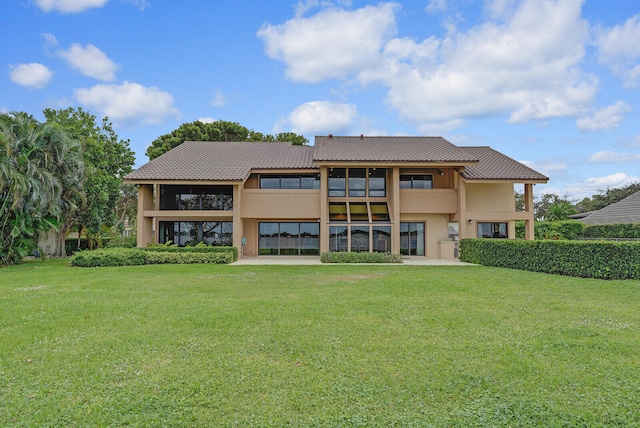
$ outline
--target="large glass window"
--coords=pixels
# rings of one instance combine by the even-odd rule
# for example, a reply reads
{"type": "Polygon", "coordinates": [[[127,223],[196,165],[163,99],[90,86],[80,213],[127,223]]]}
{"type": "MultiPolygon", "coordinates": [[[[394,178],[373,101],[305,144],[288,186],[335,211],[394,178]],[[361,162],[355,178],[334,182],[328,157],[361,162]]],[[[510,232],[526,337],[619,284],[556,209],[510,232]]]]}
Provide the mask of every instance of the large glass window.
{"type": "Polygon", "coordinates": [[[346,197],[346,168],[331,168],[329,172],[328,187],[329,197],[346,197]]]}
{"type": "Polygon", "coordinates": [[[259,255],[319,255],[319,223],[303,222],[261,222],[259,225],[259,255]]]}
{"type": "Polygon", "coordinates": [[[351,226],[351,252],[369,252],[369,226],[351,226]]]}
{"type": "Polygon", "coordinates": [[[348,230],[347,226],[330,226],[329,231],[330,235],[329,248],[330,251],[348,251],[348,230]]]}
{"type": "Polygon", "coordinates": [[[420,222],[400,222],[400,252],[404,255],[410,255],[425,256],[425,224],[420,222]]]}
{"type": "Polygon", "coordinates": [[[260,176],[260,189],[320,189],[320,178],[319,174],[305,175],[275,175],[265,174],[260,176]]]}
{"type": "Polygon", "coordinates": [[[391,252],[391,226],[385,226],[373,225],[372,228],[373,248],[372,249],[373,252],[391,252]]]}
{"type": "Polygon", "coordinates": [[[207,222],[179,221],[161,221],[159,225],[159,243],[163,244],[171,242],[179,246],[195,244],[199,242],[203,242],[208,245],[219,246],[233,246],[233,223],[229,221],[207,222]]]}
{"type": "Polygon", "coordinates": [[[216,222],[202,222],[202,241],[206,244],[216,246],[233,246],[233,241],[232,231],[233,229],[233,223],[225,221],[218,221],[216,222]]]}
{"type": "Polygon", "coordinates": [[[478,222],[478,238],[507,238],[508,236],[507,230],[508,230],[506,222],[478,222]]]}
{"type": "Polygon", "coordinates": [[[433,182],[432,175],[428,174],[421,175],[419,174],[400,174],[400,182],[399,184],[401,189],[429,189],[433,188],[433,182]]]}
{"type": "Polygon", "coordinates": [[[329,218],[330,222],[347,222],[347,212],[346,203],[342,202],[333,203],[333,202],[329,204],[329,218]]]}
{"type": "Polygon", "coordinates": [[[233,210],[233,186],[218,185],[206,186],[160,185],[160,210],[233,210]]]}
{"type": "Polygon", "coordinates": [[[383,203],[370,203],[371,214],[371,218],[372,222],[390,222],[390,217],[388,209],[387,204],[383,202],[383,203]]]}
{"type": "Polygon", "coordinates": [[[366,168],[351,168],[348,170],[349,178],[348,184],[349,188],[349,197],[366,197],[366,168]]]}
{"type": "Polygon", "coordinates": [[[349,204],[350,218],[351,222],[369,222],[369,217],[368,213],[367,204],[363,202],[350,202],[349,204]]]}
{"type": "Polygon", "coordinates": [[[386,168],[370,168],[369,171],[369,197],[386,197],[386,168]]]}

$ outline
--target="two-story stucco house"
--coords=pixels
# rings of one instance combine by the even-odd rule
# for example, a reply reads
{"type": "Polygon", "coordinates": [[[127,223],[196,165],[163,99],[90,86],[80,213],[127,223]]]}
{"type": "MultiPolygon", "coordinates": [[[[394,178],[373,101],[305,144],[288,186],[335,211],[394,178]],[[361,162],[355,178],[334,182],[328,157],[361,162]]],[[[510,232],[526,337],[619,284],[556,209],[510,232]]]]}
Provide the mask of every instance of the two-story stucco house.
{"type": "Polygon", "coordinates": [[[433,258],[453,258],[452,239],[471,237],[514,238],[516,220],[525,220],[527,239],[533,239],[533,183],[547,183],[547,177],[488,147],[459,147],[440,137],[344,137],[328,135],[316,137],[314,146],[293,146],[288,143],[210,142],[186,142],[148,163],[125,177],[126,182],[136,184],[139,190],[137,241],[139,246],[170,241],[181,246],[198,240],[213,245],[231,245],[241,248],[241,257],[257,257],[263,255],[317,255],[326,251],[378,251],[433,258]],[[515,209],[514,185],[518,183],[524,184],[525,210],[520,212],[515,209]]]}

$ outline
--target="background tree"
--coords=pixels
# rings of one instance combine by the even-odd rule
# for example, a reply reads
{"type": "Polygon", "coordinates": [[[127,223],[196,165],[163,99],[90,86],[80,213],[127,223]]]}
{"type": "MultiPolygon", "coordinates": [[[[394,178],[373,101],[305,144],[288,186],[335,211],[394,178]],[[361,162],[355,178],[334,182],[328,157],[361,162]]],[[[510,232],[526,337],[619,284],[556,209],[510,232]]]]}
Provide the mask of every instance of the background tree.
{"type": "Polygon", "coordinates": [[[0,262],[5,263],[16,263],[35,248],[38,233],[58,226],[58,220],[64,210],[70,211],[75,207],[71,195],[82,190],[84,166],[80,144],[66,133],[57,124],[42,124],[26,113],[0,114],[0,262]],[[68,187],[72,192],[64,191],[68,187]]]}
{"type": "Polygon", "coordinates": [[[177,129],[154,140],[146,151],[146,155],[152,160],[164,153],[181,144],[185,141],[221,141],[264,142],[285,141],[290,142],[294,145],[305,145],[309,141],[304,137],[291,132],[281,133],[275,135],[263,134],[249,129],[237,123],[219,120],[211,123],[205,123],[197,121],[180,125],[177,129]]]}
{"type": "Polygon", "coordinates": [[[116,205],[116,222],[113,226],[114,229],[118,231],[123,231],[125,222],[128,222],[131,227],[135,226],[135,221],[137,214],[137,210],[138,194],[137,189],[134,185],[128,184],[122,184],[120,192],[120,196],[116,205]]]}
{"type": "Polygon", "coordinates": [[[534,201],[534,216],[536,221],[543,221],[548,220],[550,221],[561,220],[557,217],[565,217],[561,219],[565,219],[570,215],[576,213],[573,203],[569,200],[567,194],[563,199],[556,194],[552,193],[545,193],[534,201]]]}
{"type": "MultiPolygon", "coordinates": [[[[131,171],[135,160],[134,153],[129,147],[129,141],[119,139],[108,119],[104,118],[100,126],[96,122],[96,117],[80,108],[69,108],[61,110],[45,109],[44,114],[48,123],[54,123],[60,126],[82,145],[85,170],[83,186],[84,195],[76,195],[74,201],[77,209],[65,209],[54,255],[66,257],[65,238],[72,225],[77,225],[80,234],[84,228],[91,234],[99,234],[103,226],[112,227],[116,222],[116,206],[121,194],[122,177],[131,171]]],[[[66,191],[71,193],[72,189],[66,187],[66,191]]]]}
{"type": "Polygon", "coordinates": [[[627,186],[619,188],[608,188],[605,190],[599,190],[598,193],[589,198],[585,198],[575,206],[579,213],[580,212],[595,211],[617,202],[639,191],[640,191],[640,183],[635,182],[630,184],[627,186]]]}

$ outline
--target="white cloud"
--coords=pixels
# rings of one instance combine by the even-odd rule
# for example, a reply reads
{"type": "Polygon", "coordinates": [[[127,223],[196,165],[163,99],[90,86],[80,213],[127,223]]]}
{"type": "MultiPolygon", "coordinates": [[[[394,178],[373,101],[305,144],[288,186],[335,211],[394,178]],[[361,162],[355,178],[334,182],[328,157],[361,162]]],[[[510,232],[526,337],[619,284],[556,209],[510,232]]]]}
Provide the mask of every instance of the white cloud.
{"type": "Polygon", "coordinates": [[[428,13],[442,12],[447,10],[447,0],[429,0],[426,10],[428,13]]]}
{"type": "Polygon", "coordinates": [[[35,4],[44,12],[57,11],[61,13],[79,13],[92,8],[99,8],[104,6],[109,0],[34,0],[35,4]]]}
{"type": "MultiPolygon", "coordinates": [[[[352,104],[335,103],[327,101],[315,101],[313,102],[308,102],[297,107],[290,113],[285,122],[293,132],[300,134],[307,134],[311,135],[333,133],[335,134],[347,132],[358,116],[357,107],[352,104]]],[[[280,132],[279,128],[275,129],[280,132]]]]}
{"type": "Polygon", "coordinates": [[[506,22],[490,21],[463,32],[456,32],[441,40],[430,38],[430,45],[438,44],[430,62],[414,55],[403,61],[387,56],[389,62],[386,69],[378,71],[378,80],[389,86],[389,103],[400,112],[402,116],[418,123],[446,122],[451,120],[510,113],[509,122],[525,122],[530,120],[572,116],[585,109],[595,94],[595,80],[577,69],[585,54],[585,45],[588,35],[588,25],[580,16],[580,1],[557,2],[526,0],[510,15],[506,13],[506,22]]]}
{"type": "Polygon", "coordinates": [[[56,37],[53,34],[49,33],[43,33],[40,35],[44,38],[46,47],[57,47],[58,45],[58,41],[56,37]]]}
{"type": "Polygon", "coordinates": [[[9,65],[10,73],[10,77],[11,81],[19,85],[36,89],[44,88],[49,82],[53,74],[45,65],[38,63],[29,63],[27,64],[9,65]]]}
{"type": "Polygon", "coordinates": [[[357,74],[364,68],[373,66],[379,59],[380,50],[384,42],[395,30],[395,12],[399,7],[394,3],[383,3],[376,6],[371,5],[352,11],[332,7],[321,11],[312,17],[296,17],[280,25],[265,24],[256,35],[265,42],[266,52],[269,57],[284,61],[287,67],[286,73],[293,81],[316,82],[332,78],[344,78],[351,74],[357,74]]]}
{"type": "Polygon", "coordinates": [[[211,101],[211,105],[215,107],[222,107],[226,106],[228,101],[224,95],[220,90],[216,90],[215,96],[214,97],[211,101]]]}
{"type": "Polygon", "coordinates": [[[0,106],[0,113],[5,114],[9,112],[9,110],[4,106],[0,106]]]}
{"type": "Polygon", "coordinates": [[[620,153],[615,152],[611,151],[600,151],[595,153],[589,157],[589,162],[596,163],[621,163],[636,162],[640,161],[640,154],[620,153]]]}
{"type": "MultiPolygon", "coordinates": [[[[560,117],[570,117],[583,113],[592,102],[595,95],[598,80],[580,69],[589,37],[589,24],[581,15],[582,0],[555,1],[551,0],[495,0],[485,5],[492,19],[464,31],[451,30],[445,38],[432,36],[422,40],[389,37],[395,32],[399,6],[394,3],[384,3],[351,11],[334,7],[324,10],[309,18],[294,18],[280,25],[265,25],[257,34],[264,41],[266,54],[285,63],[287,76],[296,81],[316,82],[333,78],[359,81],[362,85],[377,83],[388,88],[387,103],[420,129],[447,128],[464,125],[464,119],[507,114],[511,123],[560,117]]],[[[443,6],[444,2],[434,1],[432,7],[443,6]]]]}
{"type": "Polygon", "coordinates": [[[614,73],[623,79],[627,85],[637,85],[640,81],[640,13],[628,19],[624,24],[602,30],[598,37],[596,42],[599,49],[599,60],[603,63],[610,66],[614,73]]]}
{"type": "Polygon", "coordinates": [[[202,123],[213,123],[217,120],[211,117],[202,117],[197,119],[197,121],[199,121],[202,123]]]}
{"type": "Polygon", "coordinates": [[[103,81],[112,81],[116,78],[115,73],[118,68],[117,64],[107,57],[107,55],[95,46],[87,43],[84,47],[79,44],[75,43],[67,50],[59,50],[57,55],[66,60],[72,68],[79,70],[82,74],[103,81]]]}
{"type": "Polygon", "coordinates": [[[83,104],[99,111],[116,123],[123,124],[159,124],[168,116],[178,117],[179,113],[173,104],[173,98],[170,94],[155,87],[146,87],[139,84],[126,82],[122,84],[99,84],[89,88],[81,88],[74,91],[76,99],[83,104]]]}
{"type": "Polygon", "coordinates": [[[624,101],[619,101],[612,105],[595,112],[592,116],[588,116],[578,119],[576,122],[577,127],[582,131],[587,131],[591,132],[610,129],[618,127],[624,119],[624,114],[632,110],[624,101]]]}
{"type": "Polygon", "coordinates": [[[573,198],[580,200],[586,197],[591,197],[591,196],[609,188],[618,188],[627,186],[640,181],[640,177],[636,176],[629,176],[625,173],[619,172],[610,175],[599,177],[591,177],[580,183],[568,186],[563,189],[563,194],[568,194],[573,198]]]}
{"type": "Polygon", "coordinates": [[[568,165],[563,162],[559,162],[551,160],[544,160],[535,162],[526,160],[522,160],[518,161],[529,167],[549,177],[551,177],[568,169],[568,165]]]}

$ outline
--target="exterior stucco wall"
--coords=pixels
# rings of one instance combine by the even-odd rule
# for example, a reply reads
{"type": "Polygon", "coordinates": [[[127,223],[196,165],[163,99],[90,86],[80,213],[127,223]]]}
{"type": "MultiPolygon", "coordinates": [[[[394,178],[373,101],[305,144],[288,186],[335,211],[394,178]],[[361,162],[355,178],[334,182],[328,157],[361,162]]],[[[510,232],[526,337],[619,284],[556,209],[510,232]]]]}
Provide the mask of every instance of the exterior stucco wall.
{"type": "Polygon", "coordinates": [[[467,211],[472,212],[476,211],[481,212],[515,212],[515,201],[513,183],[467,183],[466,185],[466,205],[467,211]]]}
{"type": "MultiPolygon", "coordinates": [[[[439,258],[440,251],[439,244],[440,240],[448,238],[448,230],[449,216],[440,214],[400,214],[400,222],[425,222],[425,256],[428,258],[439,258]]],[[[398,253],[401,248],[395,248],[394,252],[398,253]]]]}

